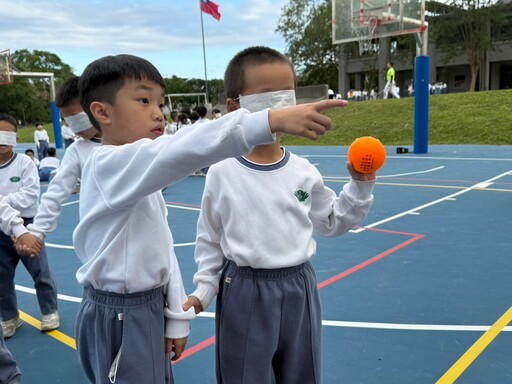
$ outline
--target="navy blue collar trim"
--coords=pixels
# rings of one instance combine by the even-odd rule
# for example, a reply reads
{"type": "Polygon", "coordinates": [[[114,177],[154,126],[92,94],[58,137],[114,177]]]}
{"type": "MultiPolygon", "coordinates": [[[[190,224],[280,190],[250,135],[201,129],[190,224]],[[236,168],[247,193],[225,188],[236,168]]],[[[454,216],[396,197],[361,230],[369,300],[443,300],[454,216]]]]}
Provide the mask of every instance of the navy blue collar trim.
{"type": "Polygon", "coordinates": [[[102,139],[97,137],[91,137],[93,138],[89,139],[90,141],[101,144],[102,143],[102,139]]]}
{"type": "Polygon", "coordinates": [[[14,153],[10,160],[8,160],[5,164],[1,165],[0,164],[0,169],[6,168],[7,167],[11,165],[14,161],[18,155],[15,151],[14,153]]]}
{"type": "Polygon", "coordinates": [[[276,163],[267,165],[261,164],[257,164],[250,161],[243,157],[238,157],[235,159],[243,165],[249,168],[259,171],[273,171],[281,168],[285,166],[288,162],[290,158],[290,153],[283,147],[284,155],[282,159],[276,163]]]}

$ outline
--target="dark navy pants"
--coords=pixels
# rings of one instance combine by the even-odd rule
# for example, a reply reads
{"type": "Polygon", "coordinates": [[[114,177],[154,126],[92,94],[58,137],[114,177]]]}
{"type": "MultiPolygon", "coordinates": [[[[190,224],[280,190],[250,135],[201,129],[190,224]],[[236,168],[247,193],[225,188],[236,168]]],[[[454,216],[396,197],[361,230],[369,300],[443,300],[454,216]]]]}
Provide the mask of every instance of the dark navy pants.
{"type": "MultiPolygon", "coordinates": [[[[21,383],[21,375],[18,367],[14,358],[7,348],[4,340],[2,328],[0,326],[0,384],[16,384],[21,383]]],[[[0,318],[1,321],[1,315],[0,318]]]]}
{"type": "Polygon", "coordinates": [[[171,372],[170,357],[165,355],[165,335],[164,298],[163,287],[143,292],[131,294],[119,294],[97,290],[88,286],[84,291],[84,296],[78,314],[76,326],[76,339],[79,358],[86,375],[93,384],[108,384],[112,383],[125,384],[145,383],[166,384],[172,384],[173,380],[171,372]]]}
{"type": "MultiPolygon", "coordinates": [[[[19,256],[10,237],[0,232],[0,310],[4,321],[13,319],[19,315],[14,280],[16,268],[20,261],[21,261],[33,279],[37,297],[41,312],[44,315],[52,314],[58,310],[57,297],[57,286],[49,265],[46,247],[43,245],[38,257],[23,256],[19,256]]],[[[33,219],[24,219],[25,226],[32,223],[33,219]]]]}
{"type": "Polygon", "coordinates": [[[321,309],[315,272],[309,262],[295,267],[272,270],[254,269],[247,267],[239,267],[229,260],[222,274],[216,309],[216,370],[218,383],[227,384],[269,384],[273,383],[286,384],[294,384],[301,383],[316,384],[320,383],[321,346],[321,309]]]}

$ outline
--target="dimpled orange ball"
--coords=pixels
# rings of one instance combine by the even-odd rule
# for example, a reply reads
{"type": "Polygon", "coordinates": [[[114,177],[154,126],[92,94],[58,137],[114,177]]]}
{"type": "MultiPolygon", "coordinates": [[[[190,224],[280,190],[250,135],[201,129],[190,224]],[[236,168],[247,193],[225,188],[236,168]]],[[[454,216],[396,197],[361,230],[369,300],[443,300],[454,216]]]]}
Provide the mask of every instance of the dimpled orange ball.
{"type": "Polygon", "coordinates": [[[365,136],[356,139],[350,146],[348,150],[348,160],[353,166],[355,170],[361,173],[375,173],[384,164],[386,156],[386,150],[383,144],[376,138],[369,136],[365,136]]]}

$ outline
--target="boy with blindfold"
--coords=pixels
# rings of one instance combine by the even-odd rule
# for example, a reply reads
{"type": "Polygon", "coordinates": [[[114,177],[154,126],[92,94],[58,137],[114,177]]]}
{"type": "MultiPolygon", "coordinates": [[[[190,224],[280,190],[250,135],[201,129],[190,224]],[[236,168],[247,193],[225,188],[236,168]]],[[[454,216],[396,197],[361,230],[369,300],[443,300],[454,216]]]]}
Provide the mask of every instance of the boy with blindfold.
{"type": "MultiPolygon", "coordinates": [[[[376,174],[362,174],[355,171],[349,162],[346,167],[352,177],[339,195],[324,185],[322,176],[316,168],[306,160],[287,151],[280,143],[281,134],[277,134],[276,142],[257,146],[247,155],[222,161],[210,167],[206,180],[198,223],[195,255],[198,271],[193,278],[196,289],[184,306],[185,311],[193,305],[197,313],[207,308],[216,294],[216,363],[217,383],[320,383],[321,357],[321,308],[315,272],[309,260],[317,252],[313,233],[328,237],[340,236],[359,224],[366,216],[373,201],[372,192],[376,174]]],[[[240,108],[255,112],[267,109],[275,110],[294,106],[296,80],[293,65],[286,56],[268,47],[252,47],[239,52],[230,62],[225,73],[224,82],[227,95],[227,111],[232,112],[240,108]]]]}

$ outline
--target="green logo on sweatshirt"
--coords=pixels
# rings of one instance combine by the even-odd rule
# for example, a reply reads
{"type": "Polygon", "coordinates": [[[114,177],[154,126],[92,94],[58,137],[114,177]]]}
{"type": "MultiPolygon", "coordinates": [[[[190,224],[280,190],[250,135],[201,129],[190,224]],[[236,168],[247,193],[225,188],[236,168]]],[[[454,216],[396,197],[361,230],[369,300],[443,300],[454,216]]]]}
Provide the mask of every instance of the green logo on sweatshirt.
{"type": "Polygon", "coordinates": [[[306,192],[302,190],[297,190],[294,194],[295,198],[296,196],[299,202],[304,202],[309,196],[310,195],[306,192]]]}
{"type": "Polygon", "coordinates": [[[17,176],[14,176],[10,178],[10,181],[13,183],[17,183],[21,181],[21,177],[17,176]]]}

